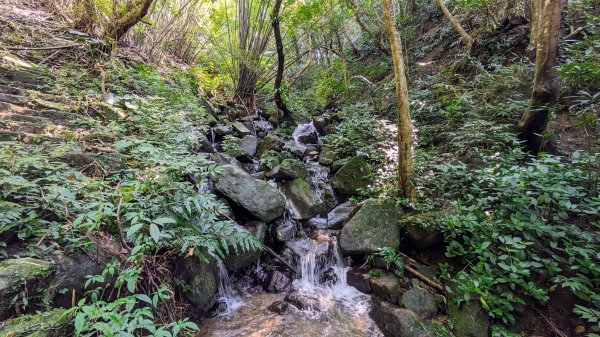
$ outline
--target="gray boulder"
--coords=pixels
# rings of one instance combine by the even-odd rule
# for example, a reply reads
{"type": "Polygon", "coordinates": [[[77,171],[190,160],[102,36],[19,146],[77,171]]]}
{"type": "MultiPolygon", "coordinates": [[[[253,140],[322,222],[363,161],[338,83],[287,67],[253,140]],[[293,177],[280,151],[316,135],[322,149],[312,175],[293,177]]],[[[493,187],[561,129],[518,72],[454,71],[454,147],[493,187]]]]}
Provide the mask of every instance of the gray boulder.
{"type": "Polygon", "coordinates": [[[284,144],[284,142],[280,137],[270,134],[268,134],[263,138],[259,141],[258,146],[257,152],[259,156],[261,156],[266,152],[271,150],[272,151],[279,151],[283,148],[284,144]]]}
{"type": "Polygon", "coordinates": [[[205,262],[200,260],[194,256],[176,265],[176,277],[177,281],[181,286],[183,297],[192,304],[190,308],[195,314],[202,315],[207,313],[215,302],[219,283],[218,272],[214,262],[205,262]]]}
{"type": "Polygon", "coordinates": [[[431,336],[425,329],[425,325],[414,312],[406,309],[400,308],[379,298],[375,297],[373,300],[373,305],[370,312],[370,316],[375,322],[386,337],[427,337],[431,336]]]}
{"type": "Polygon", "coordinates": [[[280,164],[276,175],[276,179],[280,181],[283,180],[293,180],[299,178],[308,181],[310,177],[309,173],[304,163],[297,159],[284,159],[280,164]]]}
{"type": "Polygon", "coordinates": [[[300,159],[302,159],[308,151],[307,147],[292,140],[290,140],[283,145],[283,149],[286,150],[290,152],[295,156],[300,159]]]}
{"type": "Polygon", "coordinates": [[[347,284],[354,287],[358,290],[364,293],[368,294],[372,292],[372,290],[368,276],[368,270],[364,268],[350,268],[347,273],[347,284]]]}
{"type": "Polygon", "coordinates": [[[370,177],[371,173],[371,167],[363,158],[356,156],[349,160],[336,172],[331,181],[335,190],[343,195],[347,195],[348,196],[356,194],[357,190],[367,188],[371,181],[370,177]]]}
{"type": "Polygon", "coordinates": [[[330,166],[331,165],[335,162],[337,155],[334,149],[328,146],[324,146],[320,154],[319,159],[319,163],[326,166],[330,166]]]}
{"type": "Polygon", "coordinates": [[[420,317],[425,319],[433,317],[437,311],[437,305],[436,300],[434,295],[424,289],[418,287],[414,287],[405,292],[402,296],[400,304],[405,308],[410,310],[416,313],[420,317]]]}
{"type": "Polygon", "coordinates": [[[450,301],[448,308],[448,320],[452,322],[452,332],[458,337],[487,337],[489,334],[489,316],[487,315],[478,301],[474,301],[464,302],[460,304],[456,304],[450,301]]]}
{"type": "Polygon", "coordinates": [[[21,293],[26,290],[27,292],[27,298],[30,303],[42,303],[44,298],[51,298],[54,289],[49,282],[52,278],[55,272],[55,268],[54,263],[42,260],[31,258],[20,258],[16,259],[10,259],[0,262],[0,320],[4,320],[15,314],[15,308],[20,306],[21,293]]]}
{"type": "Polygon", "coordinates": [[[311,122],[306,124],[301,124],[297,126],[293,133],[294,140],[303,144],[314,144],[318,143],[319,136],[316,128],[311,122]]]}
{"type": "Polygon", "coordinates": [[[295,216],[297,219],[306,220],[311,218],[321,213],[323,213],[325,208],[323,203],[312,190],[310,185],[305,180],[298,178],[284,184],[281,189],[283,193],[289,201],[294,210],[295,216]]]}
{"type": "Polygon", "coordinates": [[[398,250],[400,242],[400,226],[403,215],[403,211],[392,202],[384,201],[373,199],[366,200],[360,209],[344,226],[340,234],[340,247],[345,254],[364,254],[377,251],[385,247],[390,247],[398,250]]]}
{"type": "Polygon", "coordinates": [[[357,205],[347,202],[339,205],[327,214],[327,220],[326,227],[329,229],[341,229],[346,222],[351,218],[355,211],[358,207],[357,205]]]}
{"type": "Polygon", "coordinates": [[[236,166],[232,165],[221,166],[222,173],[215,178],[215,186],[216,190],[238,205],[246,210],[260,221],[269,222],[278,218],[284,213],[285,207],[285,200],[276,188],[261,180],[256,179],[243,170],[236,166]]]}
{"type": "Polygon", "coordinates": [[[231,125],[234,134],[239,137],[244,137],[252,134],[252,133],[243,123],[239,122],[233,122],[231,125]]]}
{"type": "Polygon", "coordinates": [[[436,212],[427,213],[410,216],[408,216],[404,229],[408,240],[415,248],[425,248],[433,246],[439,243],[443,242],[443,235],[436,225],[444,218],[444,214],[436,212]]]}
{"type": "Polygon", "coordinates": [[[370,285],[374,294],[378,297],[383,299],[390,303],[397,304],[399,300],[400,296],[401,289],[397,279],[395,275],[386,273],[378,277],[374,277],[370,279],[370,285]]]}
{"type": "Polygon", "coordinates": [[[251,159],[256,153],[257,150],[258,138],[252,135],[246,135],[248,136],[244,136],[240,142],[240,147],[244,154],[251,159]]]}

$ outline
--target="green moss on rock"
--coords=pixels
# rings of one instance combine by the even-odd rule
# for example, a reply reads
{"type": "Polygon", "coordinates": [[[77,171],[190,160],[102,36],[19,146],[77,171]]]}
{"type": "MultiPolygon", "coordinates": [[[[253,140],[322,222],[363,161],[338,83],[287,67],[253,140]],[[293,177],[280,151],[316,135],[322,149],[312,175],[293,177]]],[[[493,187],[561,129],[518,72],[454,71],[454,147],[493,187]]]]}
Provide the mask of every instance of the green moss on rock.
{"type": "Polygon", "coordinates": [[[282,186],[282,191],[294,208],[296,217],[304,220],[309,219],[325,211],[325,206],[321,199],[314,193],[310,185],[304,180],[299,178],[287,183],[282,186]]]}
{"type": "Polygon", "coordinates": [[[48,284],[48,280],[52,277],[55,269],[53,262],[30,258],[21,258],[17,259],[11,259],[0,262],[0,319],[5,319],[9,317],[13,314],[14,306],[14,299],[19,297],[20,293],[27,287],[27,296],[30,303],[40,302],[39,299],[50,298],[49,292],[53,291],[53,287],[48,284]]]}
{"type": "Polygon", "coordinates": [[[34,315],[27,315],[11,319],[4,322],[0,323],[0,336],[25,337],[58,337],[71,336],[73,332],[71,321],[71,315],[64,309],[55,309],[50,311],[41,313],[34,315]]]}
{"type": "Polygon", "coordinates": [[[371,167],[363,158],[357,156],[353,157],[340,168],[332,178],[332,185],[336,191],[344,195],[354,195],[358,189],[362,189],[367,188],[371,181],[369,176],[372,174],[371,167]]]}

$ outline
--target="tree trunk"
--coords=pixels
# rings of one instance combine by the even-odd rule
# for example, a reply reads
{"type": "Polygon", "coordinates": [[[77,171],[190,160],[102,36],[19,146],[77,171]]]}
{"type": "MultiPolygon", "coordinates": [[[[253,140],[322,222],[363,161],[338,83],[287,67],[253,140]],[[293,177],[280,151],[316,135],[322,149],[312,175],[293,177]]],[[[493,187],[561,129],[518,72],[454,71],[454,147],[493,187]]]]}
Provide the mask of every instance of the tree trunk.
{"type": "Polygon", "coordinates": [[[531,16],[530,25],[530,38],[529,49],[535,51],[537,46],[537,42],[538,36],[540,29],[541,18],[544,2],[544,0],[532,0],[531,16]]]}
{"type": "Polygon", "coordinates": [[[553,70],[557,62],[562,18],[562,12],[565,6],[566,0],[539,0],[543,2],[537,39],[535,71],[532,95],[529,107],[522,117],[518,124],[518,128],[521,133],[521,137],[526,143],[526,148],[533,153],[536,154],[542,150],[543,144],[543,134],[548,123],[550,108],[557,101],[559,93],[559,82],[553,70]]]}
{"type": "Polygon", "coordinates": [[[437,0],[438,5],[442,10],[444,14],[454,28],[460,35],[464,43],[467,45],[468,49],[470,49],[474,41],[472,37],[465,31],[458,20],[453,16],[445,5],[443,0],[437,0]]]}
{"type": "Polygon", "coordinates": [[[355,19],[361,29],[370,36],[373,41],[377,47],[379,49],[386,54],[390,56],[390,51],[382,42],[379,38],[376,33],[369,29],[366,23],[363,22],[360,16],[361,14],[360,10],[357,4],[352,0],[347,0],[347,2],[352,9],[354,13],[355,19]]]}
{"type": "Polygon", "coordinates": [[[285,58],[282,39],[280,29],[279,14],[282,0],[276,0],[274,5],[272,17],[273,19],[272,24],[276,47],[278,63],[276,76],[274,86],[274,99],[277,106],[279,110],[283,111],[284,116],[288,117],[291,115],[291,111],[287,107],[281,96],[281,92],[282,90],[281,86],[283,78],[285,67],[285,58]]]}
{"type": "Polygon", "coordinates": [[[147,15],[148,11],[154,0],[139,0],[129,5],[122,14],[114,18],[110,24],[110,26],[104,33],[104,38],[111,38],[117,41],[131,28],[140,21],[143,17],[147,15]]]}
{"type": "Polygon", "coordinates": [[[408,198],[413,203],[416,199],[416,192],[413,183],[412,148],[412,135],[413,133],[410,114],[409,101],[406,76],[400,40],[395,28],[395,22],[392,7],[391,0],[382,0],[383,4],[385,28],[390,44],[392,57],[396,89],[396,94],[398,106],[398,129],[397,133],[398,151],[398,167],[397,178],[398,189],[402,197],[408,198]]]}

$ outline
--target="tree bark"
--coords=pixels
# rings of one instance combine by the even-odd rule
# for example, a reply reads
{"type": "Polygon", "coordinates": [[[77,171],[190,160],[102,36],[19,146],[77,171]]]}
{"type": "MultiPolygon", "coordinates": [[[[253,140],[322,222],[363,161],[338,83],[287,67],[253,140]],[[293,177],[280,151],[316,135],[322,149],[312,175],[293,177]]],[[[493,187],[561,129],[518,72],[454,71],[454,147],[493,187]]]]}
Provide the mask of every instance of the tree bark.
{"type": "Polygon", "coordinates": [[[467,46],[470,49],[474,41],[472,37],[464,30],[460,23],[451,13],[445,5],[443,0],[437,0],[437,2],[444,14],[454,28],[460,35],[463,41],[467,46]]]}
{"type": "Polygon", "coordinates": [[[544,0],[532,0],[531,16],[530,25],[530,38],[529,49],[535,51],[537,47],[537,42],[539,33],[542,13],[544,2],[544,0]]]}
{"type": "Polygon", "coordinates": [[[550,106],[556,103],[559,95],[559,82],[553,69],[556,65],[559,51],[559,45],[562,17],[562,12],[565,6],[566,0],[539,0],[543,2],[538,35],[537,34],[535,72],[532,92],[532,96],[529,107],[522,117],[518,124],[518,128],[521,133],[521,137],[526,142],[526,147],[531,153],[536,154],[542,150],[544,137],[543,134],[546,128],[549,118],[550,106]]]}
{"type": "Polygon", "coordinates": [[[277,108],[283,112],[284,116],[288,117],[291,115],[291,111],[287,107],[284,102],[282,98],[281,92],[282,90],[281,86],[283,78],[285,67],[285,56],[283,48],[283,44],[280,29],[279,14],[282,0],[276,0],[274,5],[272,17],[273,19],[272,24],[276,47],[278,63],[276,76],[274,86],[274,98],[277,108]]]}
{"type": "Polygon", "coordinates": [[[111,38],[117,41],[131,28],[140,21],[143,17],[147,15],[148,11],[154,0],[139,0],[134,3],[131,3],[125,10],[123,14],[113,18],[109,28],[104,33],[104,38],[111,38]]]}
{"type": "Polygon", "coordinates": [[[397,178],[398,189],[402,197],[408,198],[412,202],[416,201],[416,192],[413,183],[412,144],[412,135],[413,133],[410,114],[409,100],[404,62],[401,47],[400,38],[396,32],[391,0],[382,0],[383,4],[385,28],[390,44],[393,63],[398,109],[398,129],[397,133],[398,151],[398,165],[397,178]]]}

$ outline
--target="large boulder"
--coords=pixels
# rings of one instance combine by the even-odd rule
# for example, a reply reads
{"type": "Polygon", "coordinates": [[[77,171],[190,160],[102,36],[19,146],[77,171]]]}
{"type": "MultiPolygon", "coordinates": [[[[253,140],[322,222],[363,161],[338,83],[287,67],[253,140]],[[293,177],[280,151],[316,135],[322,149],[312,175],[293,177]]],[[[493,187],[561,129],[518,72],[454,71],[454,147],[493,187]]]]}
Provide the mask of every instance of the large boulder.
{"type": "Polygon", "coordinates": [[[308,147],[307,147],[292,140],[289,141],[288,141],[283,145],[283,149],[291,153],[295,156],[300,159],[302,159],[308,151],[308,147]]]}
{"type": "Polygon", "coordinates": [[[240,143],[240,148],[244,153],[247,156],[251,158],[256,154],[258,141],[257,137],[252,135],[248,135],[243,137],[240,143]]]}
{"type": "Polygon", "coordinates": [[[287,275],[281,271],[275,270],[276,271],[269,272],[266,277],[263,284],[263,288],[268,292],[275,293],[282,293],[290,290],[292,283],[292,279],[287,275]]]}
{"type": "Polygon", "coordinates": [[[239,137],[244,137],[252,134],[252,133],[243,123],[239,122],[233,122],[231,125],[234,134],[239,137]]]}
{"type": "Polygon", "coordinates": [[[256,179],[237,166],[231,165],[221,166],[222,173],[215,178],[215,188],[229,199],[246,210],[260,221],[269,222],[278,218],[284,213],[285,207],[285,201],[283,197],[276,188],[261,180],[256,179]]]}
{"type": "Polygon", "coordinates": [[[327,214],[327,218],[326,227],[329,229],[337,230],[342,228],[345,223],[349,220],[357,208],[358,206],[351,203],[347,202],[341,204],[336,207],[330,212],[327,214]]]}
{"type": "Polygon", "coordinates": [[[395,275],[386,273],[381,276],[377,277],[372,277],[370,280],[370,285],[374,294],[378,297],[383,299],[390,303],[397,304],[399,300],[400,296],[401,289],[398,281],[395,275]]]}
{"type": "Polygon", "coordinates": [[[217,268],[214,262],[205,262],[194,256],[176,265],[176,278],[184,298],[191,303],[190,309],[196,314],[201,315],[207,313],[215,302],[219,284],[219,280],[217,268]]]}
{"type": "Polygon", "coordinates": [[[319,163],[323,165],[328,166],[332,165],[337,158],[337,156],[336,152],[332,147],[328,146],[324,146],[320,154],[319,159],[319,163]]]}
{"type": "Polygon", "coordinates": [[[279,180],[292,180],[300,178],[308,182],[310,175],[305,164],[299,160],[294,158],[295,159],[284,159],[280,164],[277,172],[276,179],[279,180]]]}
{"type": "Polygon", "coordinates": [[[414,312],[406,309],[400,308],[379,298],[373,298],[373,305],[370,312],[370,316],[375,322],[386,337],[427,337],[431,336],[425,329],[425,325],[414,312]]]}
{"type": "Polygon", "coordinates": [[[262,156],[265,153],[269,151],[279,151],[283,148],[284,142],[280,137],[270,134],[268,134],[263,138],[259,141],[257,151],[258,156],[262,156]]]}
{"type": "Polygon", "coordinates": [[[475,301],[464,302],[460,304],[453,303],[451,300],[448,307],[448,318],[452,323],[452,331],[456,337],[487,337],[489,333],[489,317],[485,312],[479,302],[475,301]]]}
{"type": "Polygon", "coordinates": [[[297,126],[293,133],[294,141],[304,144],[317,144],[319,139],[318,131],[312,123],[308,123],[306,124],[301,124],[297,126]]]}
{"type": "Polygon", "coordinates": [[[10,259],[0,262],[0,320],[4,320],[15,314],[15,308],[20,306],[21,293],[26,290],[27,292],[27,298],[30,303],[43,303],[43,298],[51,298],[54,287],[52,287],[50,281],[54,275],[55,269],[54,263],[47,261],[31,258],[20,258],[16,259],[10,259]]]}
{"type": "Polygon", "coordinates": [[[378,251],[382,248],[387,247],[398,249],[400,242],[400,226],[403,213],[401,209],[392,202],[373,199],[366,200],[360,209],[343,227],[339,237],[340,247],[345,254],[363,254],[378,251]]]}
{"type": "Polygon", "coordinates": [[[371,173],[371,167],[363,158],[356,156],[349,160],[336,172],[331,181],[335,190],[343,195],[347,195],[347,196],[356,194],[357,190],[367,188],[371,181],[370,177],[371,173]]]}
{"type": "Polygon", "coordinates": [[[412,311],[416,313],[420,317],[425,319],[433,317],[437,311],[437,305],[436,301],[435,296],[426,290],[422,288],[418,287],[414,287],[403,293],[400,303],[403,307],[412,311]]]}
{"type": "Polygon", "coordinates": [[[294,211],[296,219],[307,220],[325,211],[325,206],[321,199],[317,196],[311,188],[310,184],[304,180],[298,178],[284,184],[281,189],[283,193],[289,201],[294,211]]]}
{"type": "Polygon", "coordinates": [[[72,315],[68,314],[66,309],[54,309],[54,310],[33,315],[26,315],[5,321],[0,324],[0,336],[21,337],[61,337],[73,335],[73,327],[71,323],[72,315]]]}
{"type": "Polygon", "coordinates": [[[369,271],[365,268],[357,267],[359,268],[352,268],[347,271],[347,281],[348,285],[352,286],[361,292],[368,294],[372,292],[372,290],[369,279],[369,271]]]}

